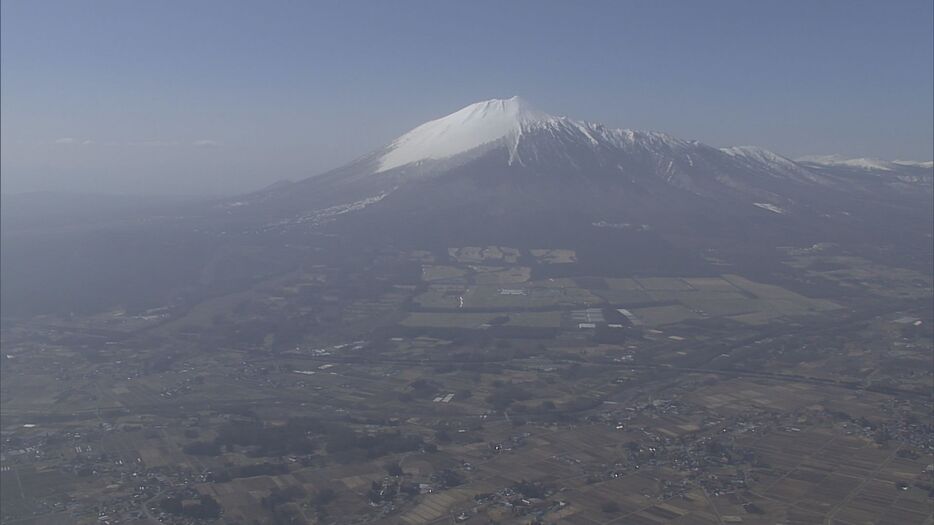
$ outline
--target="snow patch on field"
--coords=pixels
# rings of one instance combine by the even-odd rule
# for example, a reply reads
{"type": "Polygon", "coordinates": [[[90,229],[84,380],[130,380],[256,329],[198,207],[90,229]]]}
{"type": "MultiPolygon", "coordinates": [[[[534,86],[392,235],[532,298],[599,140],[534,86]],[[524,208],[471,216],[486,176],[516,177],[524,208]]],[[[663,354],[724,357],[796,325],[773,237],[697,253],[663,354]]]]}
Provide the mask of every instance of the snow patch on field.
{"type": "Polygon", "coordinates": [[[267,226],[268,227],[286,226],[300,224],[315,226],[331,222],[341,215],[360,210],[379,202],[393,192],[396,188],[392,190],[386,191],[370,197],[349,203],[337,205],[312,211],[303,215],[274,223],[267,226]]]}
{"type": "Polygon", "coordinates": [[[754,205],[760,208],[779,214],[783,214],[788,213],[784,209],[780,207],[770,203],[765,203],[755,202],[754,205]]]}

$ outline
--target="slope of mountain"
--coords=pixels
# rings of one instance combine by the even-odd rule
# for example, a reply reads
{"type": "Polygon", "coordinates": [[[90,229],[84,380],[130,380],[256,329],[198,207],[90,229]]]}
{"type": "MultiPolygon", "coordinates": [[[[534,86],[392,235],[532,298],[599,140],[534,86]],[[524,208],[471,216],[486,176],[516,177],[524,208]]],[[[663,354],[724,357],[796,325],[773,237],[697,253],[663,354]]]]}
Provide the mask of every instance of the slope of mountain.
{"type": "MultiPolygon", "coordinates": [[[[525,100],[516,97],[476,103],[415,128],[383,148],[344,167],[282,188],[271,188],[236,200],[237,212],[244,217],[262,217],[268,227],[308,227],[337,222],[356,223],[367,217],[372,229],[384,229],[403,216],[423,223],[412,231],[422,236],[432,229],[450,235],[468,217],[475,230],[485,223],[493,230],[525,229],[531,217],[552,216],[563,222],[578,216],[584,225],[595,222],[645,224],[670,227],[684,236],[729,231],[722,225],[742,221],[773,222],[772,230],[784,232],[784,237],[826,235],[839,228],[863,235],[880,227],[879,214],[889,217],[885,224],[905,221],[914,225],[930,213],[931,169],[922,163],[895,162],[884,164],[885,170],[864,170],[861,163],[811,160],[795,161],[755,146],[718,148],[656,132],[617,129],[549,114],[534,108],[525,100]]],[[[401,236],[408,226],[398,224],[392,235],[401,236]]]]}
{"type": "Polygon", "coordinates": [[[925,161],[927,162],[898,160],[890,161],[874,158],[849,158],[835,154],[830,155],[814,155],[801,157],[796,160],[805,165],[810,165],[816,167],[848,167],[868,170],[891,171],[895,171],[905,168],[916,168],[929,169],[934,168],[934,161],[925,161]]]}
{"type": "Polygon", "coordinates": [[[797,159],[798,164],[813,172],[839,177],[855,186],[861,181],[869,181],[897,187],[912,191],[920,190],[930,192],[934,178],[934,161],[911,161],[899,160],[889,161],[872,158],[846,158],[839,155],[824,155],[822,156],[808,156],[797,159]]]}

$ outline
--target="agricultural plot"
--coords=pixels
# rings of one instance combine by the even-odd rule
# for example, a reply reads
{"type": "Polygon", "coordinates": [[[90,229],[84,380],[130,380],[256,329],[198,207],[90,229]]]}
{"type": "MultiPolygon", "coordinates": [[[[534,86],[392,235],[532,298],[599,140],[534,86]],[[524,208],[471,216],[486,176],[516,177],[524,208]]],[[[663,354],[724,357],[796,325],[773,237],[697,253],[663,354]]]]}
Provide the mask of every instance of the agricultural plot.
{"type": "Polygon", "coordinates": [[[518,309],[585,306],[599,304],[604,302],[601,298],[586,290],[574,287],[552,287],[536,286],[532,283],[524,285],[518,284],[488,285],[470,286],[465,288],[433,286],[415,298],[415,302],[420,306],[427,308],[470,309],[518,309]]]}
{"type": "Polygon", "coordinates": [[[642,323],[648,326],[659,326],[677,323],[692,319],[700,319],[701,316],[682,305],[674,305],[638,308],[629,309],[642,323]]]}
{"type": "Polygon", "coordinates": [[[467,287],[458,285],[431,285],[429,289],[415,297],[414,301],[418,305],[425,308],[437,308],[454,309],[461,308],[461,299],[466,292],[467,287]]]}
{"type": "Polygon", "coordinates": [[[750,488],[762,493],[767,493],[774,499],[810,512],[812,521],[828,516],[845,523],[922,523],[931,512],[923,492],[898,488],[898,483],[911,484],[916,475],[924,469],[926,461],[921,457],[915,460],[895,457],[895,450],[882,450],[864,440],[851,437],[833,436],[818,432],[794,431],[773,434],[764,439],[750,442],[750,446],[772,468],[762,471],[750,488]],[[825,502],[836,502],[832,507],[825,502]]]}
{"type": "Polygon", "coordinates": [[[450,280],[462,278],[467,274],[466,270],[454,266],[438,265],[427,265],[422,267],[422,280],[428,282],[450,280]]]}
{"type": "Polygon", "coordinates": [[[45,470],[38,470],[30,466],[14,466],[4,470],[0,474],[0,504],[3,508],[4,513],[11,515],[22,512],[28,512],[38,504],[50,502],[61,498],[65,488],[75,482],[75,476],[63,469],[45,470]]]}
{"type": "MultiPolygon", "coordinates": [[[[628,279],[595,278],[581,279],[551,279],[539,281],[489,284],[469,286],[435,284],[414,299],[420,307],[433,309],[516,310],[550,308],[567,309],[608,305],[628,308],[643,325],[660,326],[696,319],[727,318],[746,324],[764,324],[780,318],[807,315],[839,309],[838,305],[828,300],[812,299],[778,286],[755,282],[737,275],[726,275],[718,278],[650,278],[628,279]],[[590,289],[581,287],[580,283],[590,285],[590,289]]],[[[526,267],[512,267],[512,274],[517,280],[526,277],[526,267]]]]}
{"type": "Polygon", "coordinates": [[[413,250],[406,255],[409,260],[425,263],[432,263],[436,260],[434,255],[430,251],[422,250],[413,250]]]}
{"type": "Polygon", "coordinates": [[[866,290],[875,295],[884,297],[910,299],[929,298],[934,292],[934,277],[908,269],[881,265],[860,257],[842,256],[802,255],[785,262],[785,264],[804,271],[808,275],[829,279],[846,288],[866,290]]]}
{"type": "Polygon", "coordinates": [[[865,324],[839,326],[831,333],[810,330],[820,319],[795,319],[796,326],[746,326],[836,309],[837,305],[738,276],[609,278],[544,267],[546,254],[480,247],[455,250],[451,257],[408,256],[403,283],[382,280],[399,268],[343,280],[325,267],[204,302],[181,319],[186,329],[168,341],[141,339],[148,351],[125,352],[123,343],[70,349],[58,343],[12,348],[4,364],[3,399],[4,432],[24,441],[7,440],[1,478],[3,523],[26,522],[38,507],[36,498],[65,505],[62,515],[96,523],[102,515],[132,522],[142,500],[154,514],[165,498],[210,494],[224,510],[219,522],[268,523],[293,508],[308,522],[326,522],[597,523],[918,523],[931,518],[926,488],[924,397],[899,396],[928,390],[931,376],[921,368],[930,345],[930,312],[908,303],[865,324]],[[294,314],[311,335],[282,346],[268,342],[280,333],[276,322],[294,314]],[[226,348],[229,337],[245,328],[249,345],[226,348]],[[364,295],[357,285],[378,276],[381,286],[364,295]],[[243,436],[212,453],[221,436],[243,436]],[[291,502],[274,502],[293,488],[302,492],[291,502]],[[861,387],[898,385],[896,395],[861,387]],[[402,446],[392,436],[416,437],[421,443],[402,446]],[[890,430],[889,444],[876,443],[879,428],[890,430]],[[322,504],[313,503],[325,489],[333,491],[322,504]]]}
{"type": "Polygon", "coordinates": [[[645,290],[641,284],[637,280],[630,278],[606,278],[604,280],[610,289],[615,290],[637,291],[641,291],[645,290]]]}
{"type": "Polygon", "coordinates": [[[408,298],[407,294],[396,292],[391,292],[374,299],[357,301],[346,307],[343,312],[343,320],[347,322],[370,321],[393,313],[397,311],[402,303],[408,298]]]}
{"type": "Polygon", "coordinates": [[[699,291],[720,292],[737,292],[740,290],[728,281],[720,277],[688,277],[680,279],[692,288],[699,291]]]}
{"type": "Polygon", "coordinates": [[[620,305],[624,306],[649,303],[654,301],[653,297],[646,292],[641,290],[611,289],[600,289],[598,290],[591,290],[591,293],[601,298],[609,304],[620,305]]]}
{"type": "Polygon", "coordinates": [[[400,323],[405,326],[418,327],[461,328],[474,329],[488,327],[492,323],[499,321],[505,321],[497,324],[505,326],[513,326],[551,328],[559,327],[561,323],[561,312],[555,311],[547,312],[524,312],[504,314],[498,313],[456,312],[447,313],[425,312],[413,312],[400,323]]]}
{"type": "Polygon", "coordinates": [[[761,283],[756,282],[737,275],[726,274],[721,277],[731,284],[757,298],[775,300],[807,300],[804,296],[778,286],[761,283]]]}
{"type": "Polygon", "coordinates": [[[577,260],[576,252],[574,250],[564,249],[531,249],[530,252],[533,257],[535,257],[540,264],[564,264],[575,263],[577,260]]]}
{"type": "Polygon", "coordinates": [[[484,247],[469,247],[449,248],[448,253],[449,257],[457,262],[466,264],[490,262],[501,262],[513,264],[518,262],[520,255],[519,249],[509,247],[491,246],[484,247]]]}
{"type": "Polygon", "coordinates": [[[464,308],[532,308],[555,307],[568,307],[602,303],[600,299],[588,291],[580,288],[561,288],[532,286],[516,287],[475,286],[468,289],[464,296],[464,308]]]}
{"type": "Polygon", "coordinates": [[[509,284],[523,283],[529,280],[531,276],[531,268],[523,266],[500,267],[480,266],[470,266],[476,273],[474,279],[475,283],[480,285],[509,284]]]}
{"type": "Polygon", "coordinates": [[[647,278],[641,278],[635,279],[645,290],[660,291],[690,291],[694,290],[690,285],[679,278],[655,277],[651,277],[647,278]]]}
{"type": "Polygon", "coordinates": [[[709,316],[726,316],[744,314],[758,311],[760,306],[753,300],[739,293],[727,292],[697,292],[678,296],[680,302],[695,312],[701,312],[709,316]]]}
{"type": "Polygon", "coordinates": [[[531,268],[524,266],[500,266],[471,264],[464,267],[445,265],[426,265],[422,267],[422,281],[429,283],[446,283],[450,284],[471,282],[482,285],[508,284],[523,283],[529,280],[531,276],[531,268]]]}
{"type": "MultiPolygon", "coordinates": [[[[650,302],[677,304],[641,307],[630,309],[647,326],[658,326],[693,319],[724,317],[746,324],[763,324],[779,318],[806,315],[839,309],[839,305],[827,300],[809,298],[778,286],[755,282],[736,275],[726,275],[719,278],[644,278],[636,280],[646,291],[593,291],[606,299],[616,299],[615,304],[625,305],[628,299],[632,304],[650,302]]],[[[632,286],[623,280],[622,286],[632,286]]],[[[608,283],[617,284],[608,278],[608,283]]]]}

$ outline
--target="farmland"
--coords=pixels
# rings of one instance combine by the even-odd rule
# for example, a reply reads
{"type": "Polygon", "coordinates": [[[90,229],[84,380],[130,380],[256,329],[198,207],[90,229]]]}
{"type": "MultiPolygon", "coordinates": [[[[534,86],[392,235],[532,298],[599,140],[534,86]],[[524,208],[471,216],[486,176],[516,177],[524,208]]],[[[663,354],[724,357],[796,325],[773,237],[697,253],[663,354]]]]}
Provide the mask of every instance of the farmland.
{"type": "MultiPolygon", "coordinates": [[[[122,323],[122,311],[67,319],[36,318],[4,329],[2,522],[98,523],[101,515],[127,522],[209,523],[489,523],[819,523],[922,523],[930,519],[932,431],[927,423],[932,310],[916,298],[931,292],[924,279],[892,271],[905,290],[892,308],[891,281],[819,296],[787,279],[766,280],[725,271],[717,275],[629,276],[548,273],[579,264],[574,250],[478,246],[386,253],[357,275],[320,262],[229,294],[122,323]]],[[[791,253],[783,264],[791,268],[802,261],[791,253]]]]}

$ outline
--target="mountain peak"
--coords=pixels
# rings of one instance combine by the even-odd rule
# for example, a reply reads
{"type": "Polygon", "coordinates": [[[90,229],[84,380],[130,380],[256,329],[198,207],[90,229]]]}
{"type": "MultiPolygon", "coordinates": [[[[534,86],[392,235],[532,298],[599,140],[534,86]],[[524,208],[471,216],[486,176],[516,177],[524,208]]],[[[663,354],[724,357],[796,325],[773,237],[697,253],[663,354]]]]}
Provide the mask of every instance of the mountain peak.
{"type": "Polygon", "coordinates": [[[516,96],[506,99],[492,99],[471,104],[449,115],[423,124],[398,138],[389,145],[387,153],[380,158],[378,172],[384,171],[422,160],[435,160],[453,156],[493,142],[518,136],[522,131],[523,126],[554,119],[551,115],[536,109],[524,99],[516,96]]]}
{"type": "Polygon", "coordinates": [[[532,104],[525,99],[517,96],[506,99],[492,99],[475,103],[465,107],[451,115],[452,117],[460,114],[477,118],[500,118],[513,119],[519,122],[533,122],[552,119],[552,116],[535,108],[532,104]]]}

